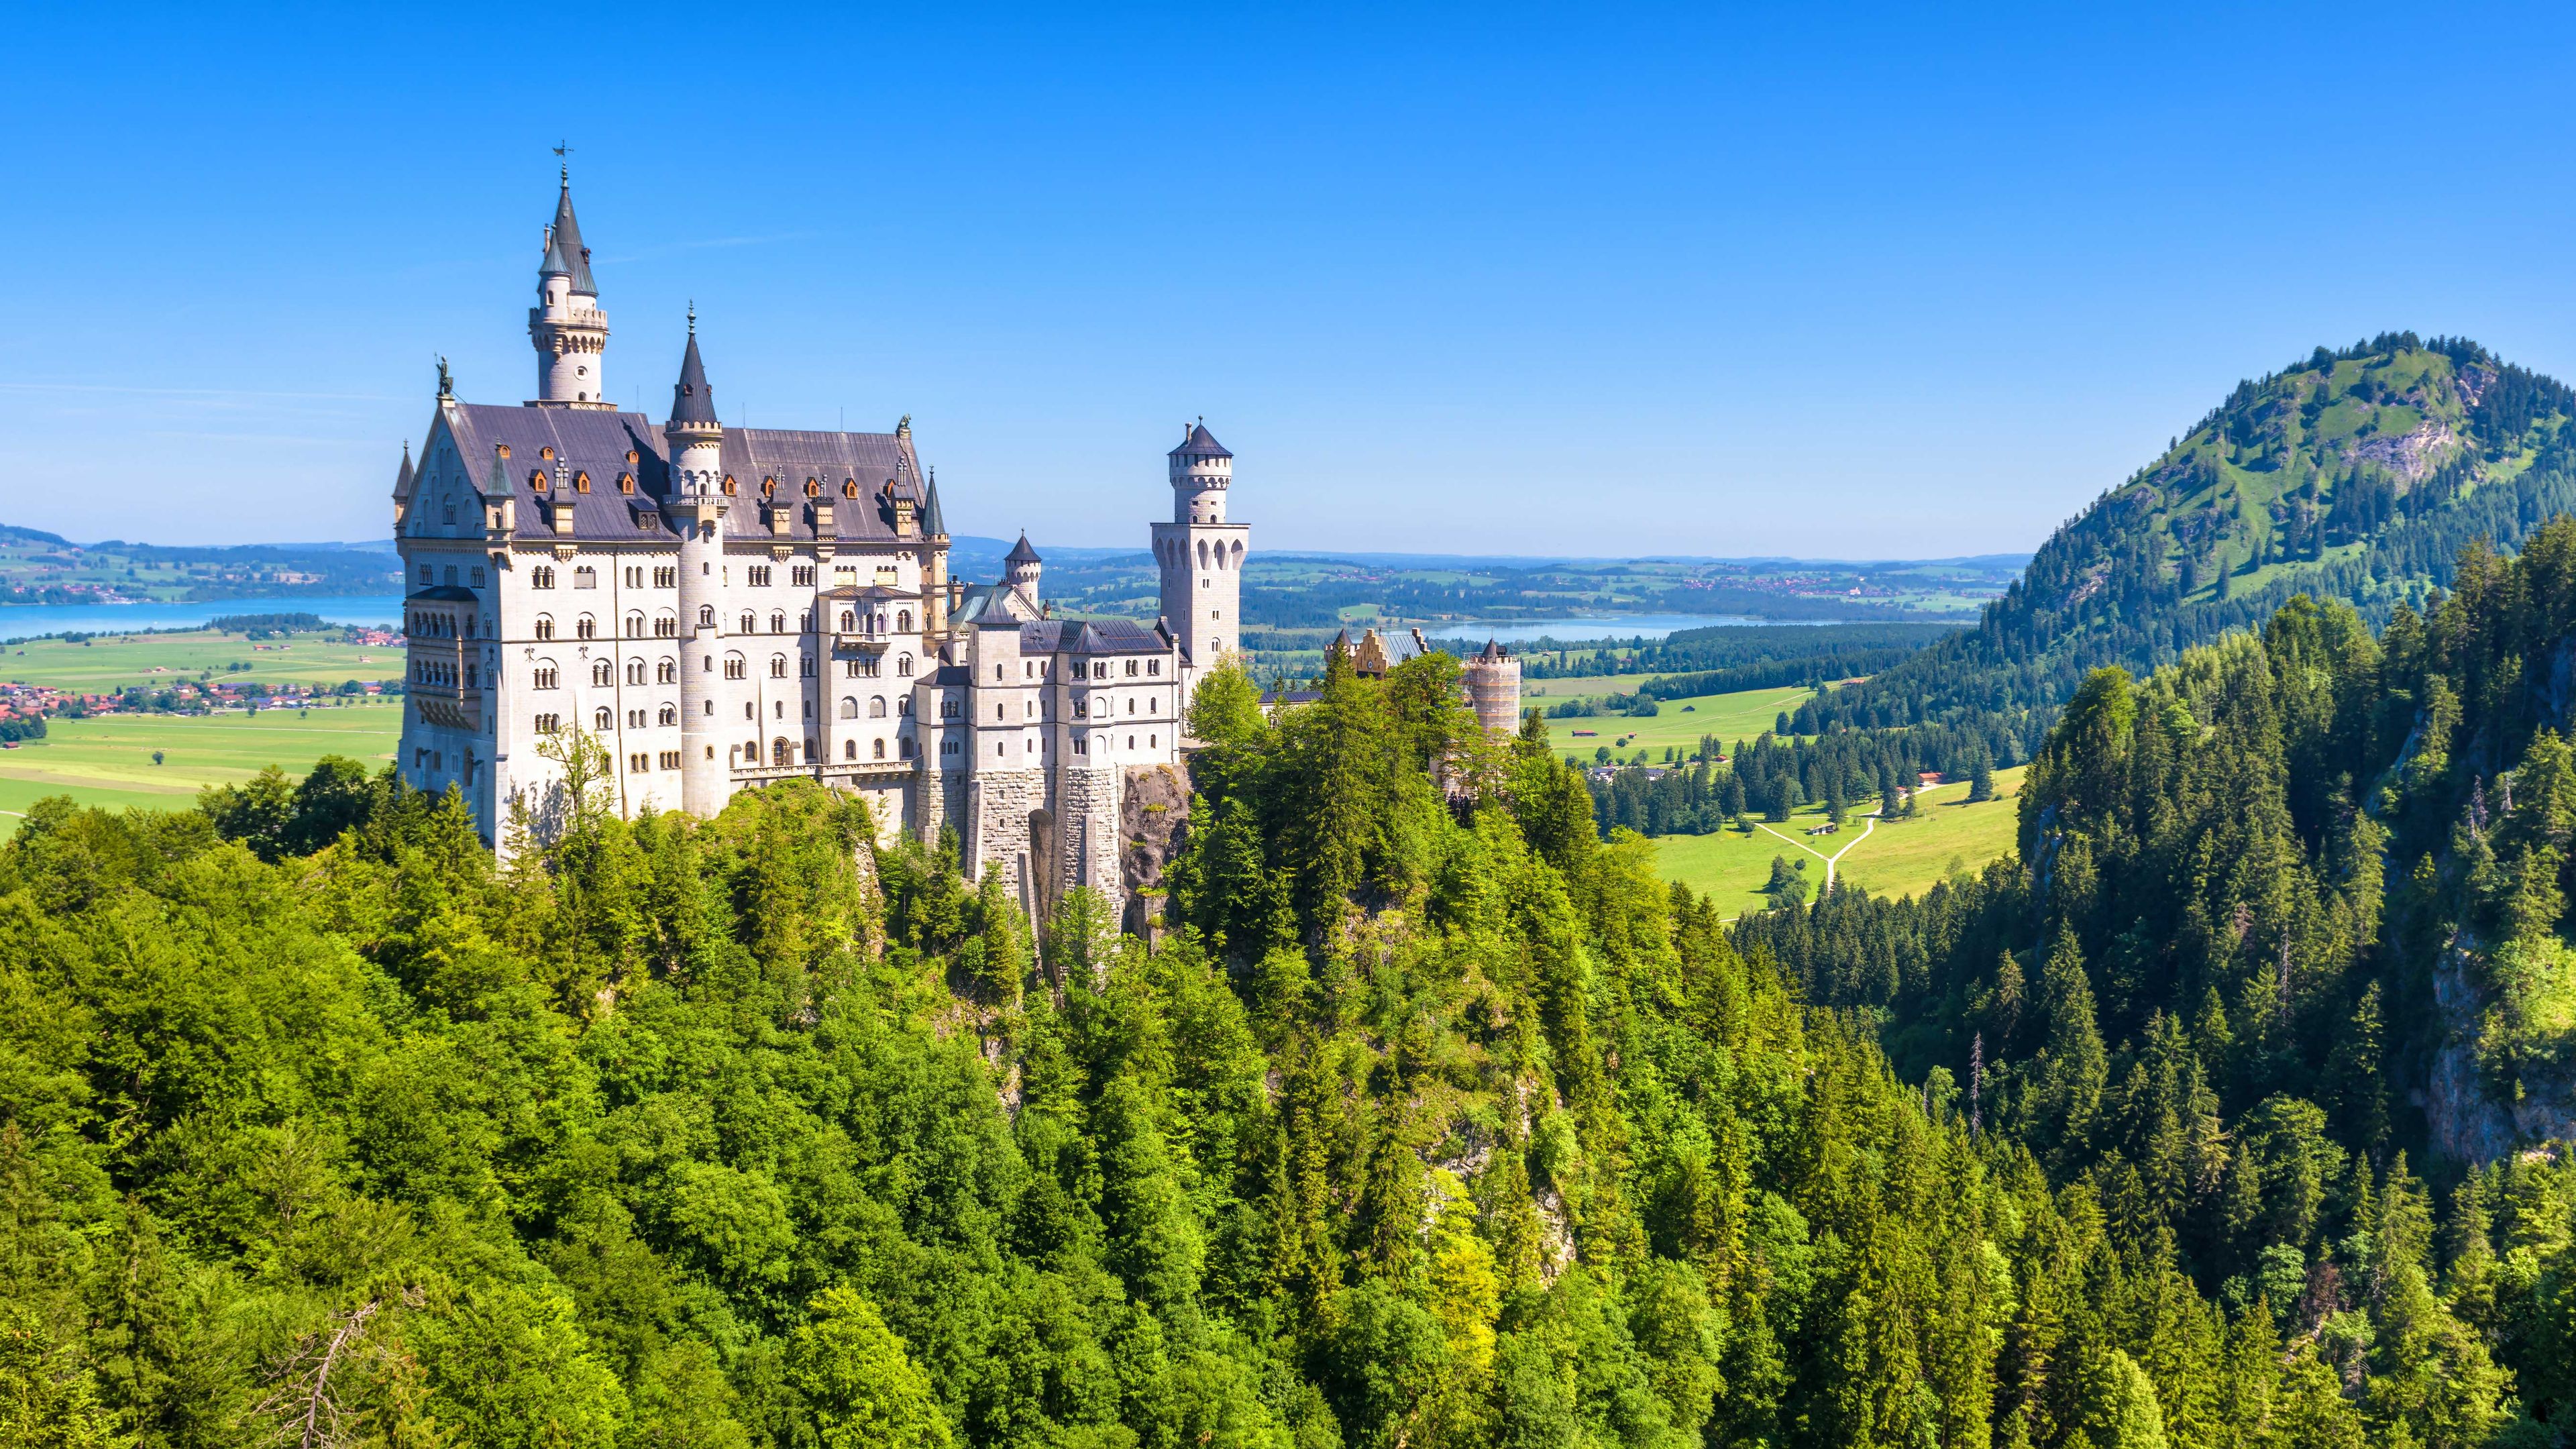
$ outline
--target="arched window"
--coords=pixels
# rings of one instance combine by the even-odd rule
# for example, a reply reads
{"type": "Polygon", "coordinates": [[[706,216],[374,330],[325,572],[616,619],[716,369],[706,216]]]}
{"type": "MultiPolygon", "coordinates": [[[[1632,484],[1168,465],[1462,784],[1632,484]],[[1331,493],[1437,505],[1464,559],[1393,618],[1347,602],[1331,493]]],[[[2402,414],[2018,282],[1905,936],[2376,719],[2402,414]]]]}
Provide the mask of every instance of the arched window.
{"type": "Polygon", "coordinates": [[[1231,544],[1232,567],[1239,570],[1244,553],[1244,544],[1238,540],[1231,544]]]}
{"type": "Polygon", "coordinates": [[[627,673],[627,682],[631,685],[643,685],[646,681],[647,664],[641,659],[632,659],[628,662],[627,673]]]}
{"type": "Polygon", "coordinates": [[[591,674],[593,685],[599,687],[606,687],[613,683],[611,663],[604,659],[593,662],[591,674]]]}
{"type": "Polygon", "coordinates": [[[550,660],[539,662],[535,667],[532,678],[533,687],[542,690],[552,690],[559,687],[559,676],[556,664],[550,660]]]}
{"type": "Polygon", "coordinates": [[[657,617],[654,624],[654,636],[659,637],[677,637],[677,619],[668,613],[657,617]]]}
{"type": "Polygon", "coordinates": [[[786,617],[783,611],[772,612],[770,623],[772,633],[786,633],[786,617]]]}
{"type": "Polygon", "coordinates": [[[885,757],[885,741],[880,738],[872,741],[872,758],[882,761],[885,757]]]}
{"type": "Polygon", "coordinates": [[[770,677],[774,679],[783,679],[787,677],[787,660],[785,655],[773,655],[770,664],[770,677]]]}
{"type": "Polygon", "coordinates": [[[844,738],[843,756],[844,760],[855,760],[857,756],[857,744],[856,739],[844,738]]]}
{"type": "Polygon", "coordinates": [[[532,589],[550,590],[555,587],[555,570],[550,566],[537,566],[532,570],[531,585],[532,589]]]}
{"type": "Polygon", "coordinates": [[[1200,540],[1197,545],[1197,550],[1199,567],[1203,569],[1209,567],[1209,546],[1206,540],[1200,540]]]}
{"type": "Polygon", "coordinates": [[[725,660],[723,674],[727,680],[743,680],[746,676],[746,662],[741,655],[728,655],[725,660]]]}
{"type": "Polygon", "coordinates": [[[838,717],[845,720],[858,718],[858,708],[856,698],[845,696],[840,701],[838,717]]]}
{"type": "Polygon", "coordinates": [[[627,615],[627,637],[640,638],[645,636],[645,616],[638,612],[627,615]]]}
{"type": "Polygon", "coordinates": [[[897,702],[897,714],[904,717],[910,717],[913,712],[913,701],[911,695],[906,695],[899,698],[897,702]]]}
{"type": "Polygon", "coordinates": [[[839,631],[843,633],[856,632],[856,617],[853,611],[843,609],[839,614],[839,631]]]}
{"type": "Polygon", "coordinates": [[[740,616],[740,633],[748,634],[756,632],[756,619],[754,614],[749,611],[744,611],[740,616]]]}
{"type": "Polygon", "coordinates": [[[657,722],[663,726],[676,726],[678,722],[678,713],[676,705],[664,704],[658,709],[657,722]]]}
{"type": "Polygon", "coordinates": [[[534,625],[534,637],[540,641],[552,640],[555,636],[554,622],[550,616],[541,614],[536,619],[534,625]]]}
{"type": "Polygon", "coordinates": [[[779,737],[772,740],[772,765],[784,767],[793,763],[793,745],[785,737],[779,737]]]}
{"type": "Polygon", "coordinates": [[[871,699],[869,707],[869,717],[879,719],[886,718],[888,714],[887,701],[884,696],[876,696],[871,699]]]}
{"type": "Polygon", "coordinates": [[[613,726],[614,717],[610,709],[604,706],[595,710],[594,719],[595,729],[604,732],[610,730],[613,726]]]}
{"type": "Polygon", "coordinates": [[[713,605],[701,605],[698,616],[698,626],[702,628],[715,628],[715,618],[713,605]]]}
{"type": "Polygon", "coordinates": [[[910,633],[913,628],[913,616],[909,610],[903,610],[898,613],[898,620],[897,627],[899,632],[910,633]]]}
{"type": "Polygon", "coordinates": [[[585,614],[578,618],[576,625],[576,637],[585,640],[594,638],[596,633],[596,623],[592,616],[585,614]]]}
{"type": "Polygon", "coordinates": [[[901,677],[911,677],[913,673],[913,658],[908,652],[899,656],[897,673],[901,677]]]}
{"type": "Polygon", "coordinates": [[[656,669],[656,682],[667,684],[677,682],[678,667],[675,659],[666,658],[658,662],[656,669]]]}

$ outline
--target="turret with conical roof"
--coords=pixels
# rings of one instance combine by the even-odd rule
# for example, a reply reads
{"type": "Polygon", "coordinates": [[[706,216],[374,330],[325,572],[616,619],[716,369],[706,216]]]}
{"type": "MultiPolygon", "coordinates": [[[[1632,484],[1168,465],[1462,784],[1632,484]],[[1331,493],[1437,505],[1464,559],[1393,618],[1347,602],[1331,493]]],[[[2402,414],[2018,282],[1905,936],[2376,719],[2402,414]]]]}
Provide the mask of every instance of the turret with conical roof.
{"type": "Polygon", "coordinates": [[[602,360],[609,327],[597,302],[597,288],[570,198],[567,170],[562,173],[556,217],[545,230],[538,278],[539,304],[530,311],[529,332],[540,363],[537,405],[607,408],[602,360]]]}
{"type": "Polygon", "coordinates": [[[1007,586],[1020,593],[1033,614],[1041,610],[1040,583],[1042,560],[1023,532],[1015,546],[1006,556],[1004,562],[1004,579],[1007,586]]]}
{"type": "Polygon", "coordinates": [[[1248,529],[1226,519],[1233,454],[1215,439],[1201,420],[1183,426],[1183,441],[1167,455],[1168,477],[1175,494],[1172,522],[1152,525],[1152,539],[1159,570],[1162,613],[1173,622],[1193,670],[1205,670],[1227,652],[1229,641],[1240,647],[1240,573],[1248,544],[1248,529]]]}
{"type": "Polygon", "coordinates": [[[730,789],[729,761],[733,744],[715,710],[725,688],[712,670],[720,609],[725,605],[723,535],[728,501],[723,490],[723,436],[697,340],[692,306],[687,341],[664,432],[670,457],[670,482],[663,509],[680,534],[678,579],[680,635],[700,651],[697,663],[680,669],[682,804],[691,813],[709,817],[721,809],[730,789]]]}

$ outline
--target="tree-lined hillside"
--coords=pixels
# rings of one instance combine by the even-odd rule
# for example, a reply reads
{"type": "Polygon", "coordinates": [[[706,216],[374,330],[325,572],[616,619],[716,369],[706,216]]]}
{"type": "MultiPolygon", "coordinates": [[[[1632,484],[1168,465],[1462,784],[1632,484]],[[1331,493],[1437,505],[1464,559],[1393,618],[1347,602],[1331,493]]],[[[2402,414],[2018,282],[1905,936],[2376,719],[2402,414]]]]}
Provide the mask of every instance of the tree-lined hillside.
{"type": "Polygon", "coordinates": [[[2575,396],[2565,385],[2500,361],[2470,341],[2392,333],[2243,383],[2159,458],[2058,531],[2037,553],[2022,581],[1986,610],[1980,625],[1897,665],[1863,686],[1819,701],[1803,728],[1890,726],[1930,719],[1979,724],[2006,761],[2025,756],[2088,670],[2113,662],[2140,673],[2232,631],[2255,627],[2298,593],[2351,602],[2372,622],[2450,582],[2452,561],[2472,539],[2509,549],[2546,519],[2576,508],[2575,396]]]}
{"type": "MultiPolygon", "coordinates": [[[[997,882],[969,885],[950,846],[877,848],[864,806],[793,782],[742,795],[719,818],[619,820],[595,803],[498,869],[457,803],[332,769],[316,785],[271,781],[172,816],[40,807],[0,854],[0,1426],[41,1443],[1432,1448],[1436,1446],[2324,1446],[2548,1441],[2513,1396],[2552,1405],[2571,1184],[2539,1166],[2440,1214],[2402,1159],[2329,1152],[2287,1109],[2232,1144],[2206,1132],[2213,1070],[2174,1050],[2135,1068],[2077,1029],[2094,923],[2068,914],[2009,1045],[2012,1084],[1895,1075],[1873,1030],[1784,937],[1740,952],[1707,902],[1654,881],[1643,842],[1596,838],[1587,793],[1538,732],[1486,747],[1437,655],[1370,682],[1334,667],[1315,706],[1269,721],[1236,674],[1204,686],[1193,731],[1209,742],[1157,949],[1109,935],[1101,902],[1077,892],[1035,933],[997,882]],[[2158,1214],[2206,1177],[2249,1186],[2286,1243],[2329,1221],[2341,1277],[2204,1261],[2158,1214]],[[2116,1168],[2098,1120],[2181,1143],[2179,1185],[2116,1168]]],[[[2092,800],[2102,749],[2070,723],[2049,798],[2092,800]]],[[[2323,940],[2357,918],[2329,900],[2323,940]]]]}

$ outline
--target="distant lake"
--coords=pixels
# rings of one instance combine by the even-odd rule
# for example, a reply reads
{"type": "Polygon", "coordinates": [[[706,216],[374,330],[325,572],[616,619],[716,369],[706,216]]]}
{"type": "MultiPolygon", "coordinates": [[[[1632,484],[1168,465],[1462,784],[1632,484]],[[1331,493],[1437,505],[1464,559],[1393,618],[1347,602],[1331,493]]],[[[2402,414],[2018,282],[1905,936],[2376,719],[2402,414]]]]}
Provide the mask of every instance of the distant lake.
{"type": "MultiPolygon", "coordinates": [[[[1460,639],[1479,642],[1489,638],[1505,644],[1518,644],[1545,638],[1568,642],[1637,638],[1661,639],[1679,631],[1706,627],[1757,626],[1785,623],[1809,624],[1835,621],[1782,621],[1744,616],[1639,615],[1619,617],[1438,624],[1421,626],[1426,637],[1460,639]]],[[[1395,631],[1410,644],[1408,626],[1398,626],[1395,631]]]]}
{"type": "Polygon", "coordinates": [[[248,598],[196,603],[158,603],[0,606],[0,639],[18,639],[70,632],[105,634],[153,629],[165,630],[202,627],[218,616],[300,612],[316,614],[328,622],[396,627],[404,615],[399,595],[286,598],[248,598]]]}

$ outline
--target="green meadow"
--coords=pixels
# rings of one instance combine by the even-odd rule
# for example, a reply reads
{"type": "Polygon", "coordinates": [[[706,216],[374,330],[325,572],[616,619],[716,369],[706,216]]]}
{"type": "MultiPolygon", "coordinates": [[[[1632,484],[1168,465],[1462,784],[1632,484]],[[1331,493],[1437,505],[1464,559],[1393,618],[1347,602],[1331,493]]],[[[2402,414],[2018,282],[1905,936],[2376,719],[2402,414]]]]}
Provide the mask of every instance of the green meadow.
{"type": "Polygon", "coordinates": [[[345,754],[375,768],[393,759],[403,717],[400,701],[375,700],[344,705],[197,716],[144,714],[50,720],[46,737],[0,751],[0,835],[10,834],[32,801],[51,795],[69,795],[85,806],[187,809],[202,786],[244,782],[272,763],[292,775],[307,772],[323,754],[345,754]]]}
{"type": "Polygon", "coordinates": [[[1840,876],[1878,896],[1918,896],[1949,874],[1977,869],[2015,848],[2017,809],[2015,800],[2026,766],[1996,772],[1997,799],[1969,805],[1964,780],[1922,792],[1918,817],[1877,826],[1860,839],[1864,818],[1854,813],[1836,836],[1809,837],[1804,832],[1826,820],[1823,805],[1802,806],[1788,822],[1741,832],[1731,828],[1708,836],[1668,836],[1656,840],[1659,874],[1716,897],[1722,914],[1731,916],[1768,905],[1762,893],[1775,855],[1804,863],[1807,880],[1821,886],[1827,857],[1841,851],[1836,868],[1840,876]]]}
{"type": "Polygon", "coordinates": [[[265,684],[337,685],[352,678],[367,682],[401,678],[406,664],[402,646],[355,646],[342,642],[338,633],[301,633],[252,642],[245,634],[208,631],[94,636],[84,642],[58,639],[33,640],[0,648],[0,679],[88,693],[109,693],[132,686],[159,688],[205,676],[214,682],[255,680],[265,684]]]}
{"type": "MultiPolygon", "coordinates": [[[[1779,712],[1795,712],[1815,691],[1804,687],[1784,686],[1662,701],[1660,713],[1648,719],[1612,715],[1548,720],[1551,743],[1567,758],[1586,765],[1593,762],[1597,748],[1606,745],[1624,759],[1645,747],[1659,763],[1665,746],[1686,746],[1685,753],[1695,750],[1704,735],[1717,735],[1729,748],[1774,727],[1779,712]],[[1588,736],[1577,736],[1577,730],[1594,732],[1588,736]]],[[[1642,678],[1633,676],[1623,687],[1634,690],[1642,678]]],[[[1547,681],[1552,686],[1580,681],[1547,681]]],[[[1572,697],[1570,690],[1556,698],[1572,697]]]]}

